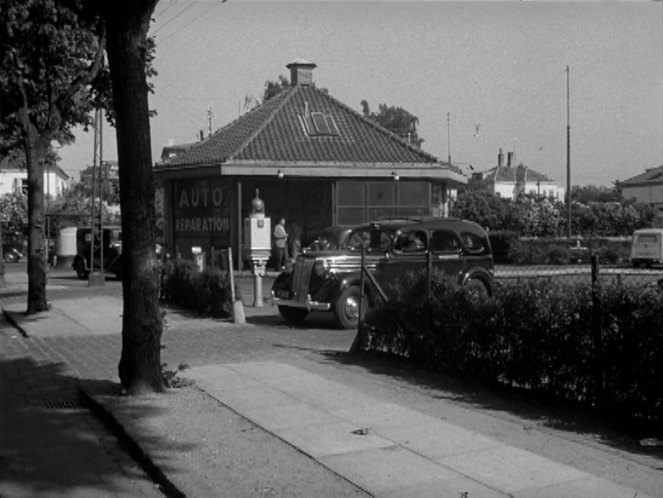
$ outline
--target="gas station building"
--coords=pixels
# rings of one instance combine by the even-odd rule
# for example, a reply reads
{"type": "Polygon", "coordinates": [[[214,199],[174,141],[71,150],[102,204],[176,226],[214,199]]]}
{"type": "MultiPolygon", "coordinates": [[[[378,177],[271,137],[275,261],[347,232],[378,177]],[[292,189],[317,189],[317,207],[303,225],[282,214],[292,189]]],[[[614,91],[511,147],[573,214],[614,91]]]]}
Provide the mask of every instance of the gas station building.
{"type": "Polygon", "coordinates": [[[234,261],[243,261],[244,221],[251,214],[251,204],[258,191],[272,228],[282,216],[288,225],[298,224],[303,235],[333,225],[352,225],[388,217],[419,216],[447,216],[449,200],[458,187],[467,183],[467,179],[458,168],[444,162],[410,144],[316,87],[313,83],[314,63],[300,59],[287,65],[291,76],[291,87],[195,144],[170,149],[176,152],[155,165],[154,173],[163,197],[165,246],[188,258],[193,248],[200,248],[205,253],[232,247],[234,261]]]}

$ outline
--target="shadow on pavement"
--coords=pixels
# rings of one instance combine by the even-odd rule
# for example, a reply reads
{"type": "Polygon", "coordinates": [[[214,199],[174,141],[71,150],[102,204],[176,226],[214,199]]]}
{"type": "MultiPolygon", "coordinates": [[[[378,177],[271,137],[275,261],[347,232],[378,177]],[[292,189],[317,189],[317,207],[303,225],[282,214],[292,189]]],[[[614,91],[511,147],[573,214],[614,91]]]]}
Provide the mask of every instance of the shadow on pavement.
{"type": "MultiPolygon", "coordinates": [[[[120,385],[109,380],[81,380],[68,374],[64,364],[37,362],[31,358],[0,359],[0,419],[2,423],[2,436],[0,440],[0,489],[3,495],[33,496],[53,494],[59,495],[76,494],[87,489],[92,497],[103,494],[126,495],[135,489],[137,481],[150,488],[154,487],[123,453],[116,440],[90,414],[78,394],[79,385],[90,395],[116,399],[133,421],[134,430],[142,431],[140,438],[154,437],[146,426],[149,419],[160,416],[163,410],[146,405],[132,406],[134,400],[117,396],[120,385]]],[[[160,440],[159,444],[173,454],[189,449],[184,445],[160,440]]],[[[168,460],[161,460],[161,467],[166,473],[169,469],[168,460]]]]}
{"type": "Polygon", "coordinates": [[[399,356],[369,352],[354,354],[335,351],[320,352],[326,360],[330,362],[361,367],[372,373],[391,377],[426,390],[429,396],[435,399],[446,399],[487,410],[508,413],[556,430],[584,435],[593,435],[593,439],[610,446],[628,452],[663,459],[663,447],[643,447],[638,443],[641,438],[656,436],[660,437],[662,430],[658,427],[658,433],[652,435],[650,427],[636,426],[612,419],[606,414],[550,399],[540,399],[521,392],[498,386],[489,387],[484,384],[419,367],[399,356]]]}

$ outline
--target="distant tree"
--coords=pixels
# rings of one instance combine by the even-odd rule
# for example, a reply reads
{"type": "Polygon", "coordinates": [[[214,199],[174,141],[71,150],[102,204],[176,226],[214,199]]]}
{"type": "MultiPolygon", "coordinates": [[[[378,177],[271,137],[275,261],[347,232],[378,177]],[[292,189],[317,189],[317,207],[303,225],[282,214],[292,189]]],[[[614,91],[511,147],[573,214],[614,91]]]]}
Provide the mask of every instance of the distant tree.
{"type": "Polygon", "coordinates": [[[450,212],[452,216],[473,221],[490,230],[503,230],[508,213],[508,204],[505,200],[486,191],[470,190],[464,190],[459,192],[456,199],[452,202],[450,212]]]}
{"type": "Polygon", "coordinates": [[[266,81],[262,98],[262,103],[264,103],[280,94],[291,86],[288,77],[280,74],[276,81],[268,80],[266,81]]]}
{"type": "Polygon", "coordinates": [[[94,192],[98,198],[101,194],[104,201],[111,205],[120,205],[120,200],[119,179],[109,174],[111,166],[109,163],[105,163],[100,167],[95,168],[89,166],[80,172],[80,180],[72,185],[70,190],[74,190],[83,197],[92,198],[94,192]],[[100,195],[99,190],[100,185],[103,187],[100,195]],[[103,179],[100,183],[100,177],[103,179]]]}
{"type": "Polygon", "coordinates": [[[573,186],[571,190],[571,200],[584,204],[587,204],[591,202],[609,202],[620,201],[622,198],[620,191],[615,187],[611,188],[602,186],[586,185],[588,186],[573,186]]]}
{"type": "Polygon", "coordinates": [[[363,116],[372,120],[393,133],[397,135],[402,139],[419,148],[424,141],[418,134],[417,129],[419,119],[401,107],[393,106],[389,106],[385,104],[379,104],[378,113],[370,112],[370,106],[366,100],[361,101],[363,116]]]}
{"type": "Polygon", "coordinates": [[[0,224],[5,231],[18,231],[25,233],[28,228],[28,220],[27,199],[25,195],[20,192],[6,194],[0,197],[0,224]]]}
{"type": "Polygon", "coordinates": [[[46,295],[46,262],[44,196],[44,177],[45,158],[53,140],[65,143],[72,140],[73,126],[89,124],[93,90],[92,83],[102,69],[103,35],[102,26],[93,19],[87,20],[78,16],[79,4],[74,0],[3,0],[0,17],[0,147],[6,151],[21,146],[24,150],[28,175],[28,293],[27,314],[48,310],[46,295]]]}

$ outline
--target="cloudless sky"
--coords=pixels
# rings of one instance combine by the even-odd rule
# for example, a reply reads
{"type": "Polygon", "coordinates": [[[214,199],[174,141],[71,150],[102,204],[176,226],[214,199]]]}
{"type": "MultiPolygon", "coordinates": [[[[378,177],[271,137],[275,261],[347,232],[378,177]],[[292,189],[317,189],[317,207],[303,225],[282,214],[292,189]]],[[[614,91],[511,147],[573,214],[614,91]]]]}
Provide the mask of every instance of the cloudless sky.
{"type": "MultiPolygon", "coordinates": [[[[496,165],[498,150],[515,151],[516,162],[553,177],[561,187],[566,184],[567,64],[570,68],[571,184],[611,185],[613,181],[627,179],[663,163],[663,2],[450,2],[442,1],[360,2],[198,1],[160,0],[151,30],[157,43],[155,94],[150,96],[150,106],[159,113],[151,122],[153,161],[159,161],[162,147],[171,139],[176,143],[196,142],[201,130],[208,134],[208,107],[212,110],[213,131],[239,117],[246,95],[261,98],[265,82],[288,74],[285,64],[300,57],[315,62],[314,81],[336,98],[361,113],[361,99],[366,99],[374,112],[380,103],[401,106],[419,118],[418,134],[425,140],[422,148],[445,162],[448,156],[466,172],[486,170],[496,165]]],[[[60,149],[61,166],[78,180],[76,171],[93,162],[93,133],[77,133],[77,144],[60,149]]],[[[114,130],[107,126],[104,131],[104,160],[116,160],[114,130]]]]}

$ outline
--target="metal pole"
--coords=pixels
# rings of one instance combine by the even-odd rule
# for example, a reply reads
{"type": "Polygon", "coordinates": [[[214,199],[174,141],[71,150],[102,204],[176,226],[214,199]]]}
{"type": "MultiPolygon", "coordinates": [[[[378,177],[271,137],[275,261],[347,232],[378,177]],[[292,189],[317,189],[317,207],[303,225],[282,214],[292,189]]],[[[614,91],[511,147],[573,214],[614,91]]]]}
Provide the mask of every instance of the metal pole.
{"type": "Polygon", "coordinates": [[[102,218],[103,214],[102,207],[103,209],[103,195],[104,179],[107,172],[104,167],[103,160],[103,123],[101,111],[99,111],[99,164],[100,168],[99,175],[99,217],[100,247],[100,273],[103,282],[104,280],[104,240],[103,222],[102,218]]]}
{"type": "Polygon", "coordinates": [[[567,78],[567,180],[566,184],[567,192],[567,238],[571,238],[572,229],[571,224],[571,170],[570,133],[570,109],[569,86],[569,80],[570,72],[568,64],[566,68],[567,78]]]}
{"type": "Polygon", "coordinates": [[[447,115],[448,133],[448,161],[449,165],[451,165],[451,161],[450,142],[450,114],[448,111],[447,115]]]}
{"type": "Polygon", "coordinates": [[[91,229],[90,238],[90,254],[89,267],[88,282],[91,281],[94,269],[93,261],[94,249],[94,230],[95,226],[94,217],[94,209],[96,189],[96,171],[97,161],[98,139],[98,112],[95,112],[94,144],[92,172],[92,188],[90,206],[90,218],[91,216],[90,225],[91,229]]]}

